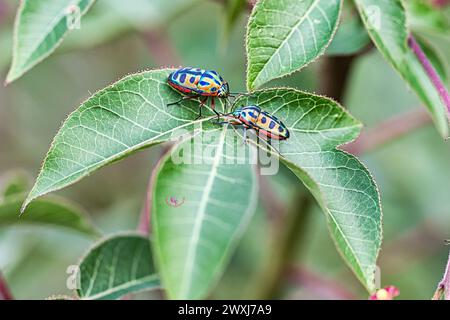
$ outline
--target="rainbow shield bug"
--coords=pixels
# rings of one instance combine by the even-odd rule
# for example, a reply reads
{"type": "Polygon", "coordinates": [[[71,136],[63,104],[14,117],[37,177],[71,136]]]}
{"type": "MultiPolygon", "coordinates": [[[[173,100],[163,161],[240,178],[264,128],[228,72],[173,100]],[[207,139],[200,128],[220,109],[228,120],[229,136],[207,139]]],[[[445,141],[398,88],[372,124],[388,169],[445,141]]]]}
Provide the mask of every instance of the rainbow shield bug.
{"type": "Polygon", "coordinates": [[[168,78],[168,84],[173,88],[186,96],[175,102],[167,104],[167,106],[179,104],[181,101],[202,97],[199,115],[197,119],[201,117],[202,106],[206,103],[207,99],[211,97],[211,108],[219,119],[220,115],[215,109],[215,98],[227,99],[230,95],[228,83],[215,71],[196,68],[185,67],[177,70],[171,73],[168,78]]]}
{"type": "Polygon", "coordinates": [[[231,113],[224,115],[228,117],[227,121],[221,123],[228,123],[234,125],[242,125],[244,128],[244,139],[246,139],[246,129],[253,129],[260,135],[267,137],[268,139],[283,140],[287,140],[290,136],[289,130],[287,128],[278,118],[265,111],[261,111],[260,107],[255,105],[248,106],[243,106],[231,113]]]}

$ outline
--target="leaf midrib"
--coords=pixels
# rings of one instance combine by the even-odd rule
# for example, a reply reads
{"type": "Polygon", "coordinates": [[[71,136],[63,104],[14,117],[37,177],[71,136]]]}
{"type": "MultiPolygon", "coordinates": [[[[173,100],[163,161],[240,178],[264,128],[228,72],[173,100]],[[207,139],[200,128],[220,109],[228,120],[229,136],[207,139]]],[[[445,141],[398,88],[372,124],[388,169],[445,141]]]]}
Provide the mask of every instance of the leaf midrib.
{"type": "Polygon", "coordinates": [[[89,296],[83,297],[84,300],[94,300],[103,298],[122,290],[130,288],[137,285],[143,284],[147,282],[154,281],[158,280],[158,276],[157,274],[153,274],[141,278],[135,279],[131,281],[126,282],[120,285],[115,287],[111,287],[106,290],[96,294],[89,296]]]}
{"type": "Polygon", "coordinates": [[[214,182],[217,175],[217,170],[220,164],[220,161],[222,157],[227,127],[225,126],[222,130],[220,138],[218,142],[218,147],[216,151],[216,155],[212,164],[211,168],[205,188],[200,202],[199,211],[195,223],[193,233],[191,239],[191,243],[187,255],[187,261],[185,265],[183,279],[188,279],[182,283],[184,284],[181,292],[182,292],[181,296],[186,296],[190,289],[193,277],[192,275],[192,271],[196,257],[197,249],[197,245],[206,213],[206,209],[210,193],[211,193],[214,182]]]}

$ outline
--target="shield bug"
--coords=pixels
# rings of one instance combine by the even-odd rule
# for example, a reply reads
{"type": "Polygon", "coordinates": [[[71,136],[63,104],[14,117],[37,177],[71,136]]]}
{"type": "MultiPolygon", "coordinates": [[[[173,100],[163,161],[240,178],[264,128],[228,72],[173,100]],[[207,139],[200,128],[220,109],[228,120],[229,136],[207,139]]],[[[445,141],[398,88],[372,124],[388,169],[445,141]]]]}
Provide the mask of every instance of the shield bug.
{"type": "Polygon", "coordinates": [[[219,119],[220,115],[215,109],[215,98],[226,99],[230,96],[229,85],[216,71],[197,68],[185,67],[186,68],[181,68],[171,73],[167,80],[170,86],[185,96],[176,102],[170,103],[167,106],[178,104],[183,101],[198,98],[202,98],[201,100],[199,116],[197,118],[201,117],[201,108],[206,102],[208,98],[211,98],[211,108],[218,117],[219,119]]]}
{"type": "Polygon", "coordinates": [[[278,118],[265,111],[262,111],[260,107],[256,105],[252,105],[248,106],[243,106],[231,113],[225,115],[226,121],[221,123],[228,123],[234,125],[242,125],[244,128],[244,140],[246,137],[246,129],[254,129],[260,137],[261,135],[269,139],[282,140],[287,140],[290,136],[289,130],[287,128],[278,118]]]}

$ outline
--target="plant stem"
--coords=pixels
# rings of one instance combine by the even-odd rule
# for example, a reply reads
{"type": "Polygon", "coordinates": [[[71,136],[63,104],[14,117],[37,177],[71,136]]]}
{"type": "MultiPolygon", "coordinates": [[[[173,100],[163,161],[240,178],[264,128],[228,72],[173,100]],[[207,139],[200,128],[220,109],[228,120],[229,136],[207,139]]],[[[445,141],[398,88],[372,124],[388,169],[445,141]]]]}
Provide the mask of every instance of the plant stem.
{"type": "Polygon", "coordinates": [[[444,84],[439,76],[437,72],[417,42],[411,34],[408,39],[408,43],[410,47],[421,63],[430,79],[435,87],[438,91],[441,98],[447,109],[447,115],[450,121],[450,95],[444,84]]]}
{"type": "Polygon", "coordinates": [[[1,273],[0,274],[0,300],[13,300],[13,297],[11,293],[10,292],[5,279],[3,277],[1,273]]]}
{"type": "Polygon", "coordinates": [[[382,122],[373,128],[363,131],[361,135],[354,141],[341,147],[341,149],[355,155],[360,155],[373,150],[389,142],[394,141],[410,132],[429,124],[433,122],[426,109],[422,107],[390,118],[382,122]]]}
{"type": "Polygon", "coordinates": [[[332,98],[341,103],[343,99],[345,93],[345,89],[347,84],[350,73],[351,67],[355,58],[355,55],[351,55],[349,56],[329,56],[324,58],[322,63],[322,67],[321,74],[323,75],[321,78],[321,86],[320,90],[322,94],[332,98]]]}
{"type": "Polygon", "coordinates": [[[371,44],[362,49],[361,51],[351,55],[335,56],[326,56],[322,58],[320,84],[320,92],[326,96],[330,97],[343,104],[345,92],[353,63],[357,58],[364,55],[373,49],[373,45],[371,44]]]}
{"type": "Polygon", "coordinates": [[[443,293],[445,301],[446,300],[450,300],[450,252],[449,255],[446,267],[443,278],[441,281],[438,285],[437,289],[433,297],[433,300],[439,300],[441,299],[443,293]]]}
{"type": "Polygon", "coordinates": [[[310,206],[312,202],[311,196],[307,195],[303,192],[299,192],[293,199],[291,206],[284,218],[284,222],[279,228],[274,229],[273,240],[270,247],[270,256],[267,263],[261,272],[258,278],[258,285],[254,293],[256,299],[273,299],[279,296],[283,287],[285,277],[289,270],[291,265],[293,256],[298,252],[301,244],[303,244],[302,238],[305,233],[307,223],[310,212],[310,206]]]}

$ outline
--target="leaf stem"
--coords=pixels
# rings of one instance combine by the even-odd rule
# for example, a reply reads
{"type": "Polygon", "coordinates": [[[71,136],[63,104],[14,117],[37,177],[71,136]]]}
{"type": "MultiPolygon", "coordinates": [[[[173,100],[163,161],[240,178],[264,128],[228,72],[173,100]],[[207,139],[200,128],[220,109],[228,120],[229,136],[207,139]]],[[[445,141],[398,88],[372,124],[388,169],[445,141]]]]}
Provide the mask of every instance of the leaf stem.
{"type": "Polygon", "coordinates": [[[373,49],[373,45],[371,44],[362,49],[361,51],[351,55],[346,55],[326,56],[322,59],[320,83],[320,92],[325,95],[334,99],[341,104],[343,104],[343,100],[346,92],[346,88],[348,84],[348,81],[351,75],[351,69],[356,59],[368,53],[373,49]]]}
{"type": "Polygon", "coordinates": [[[447,89],[438,74],[434,67],[426,56],[422,49],[415,39],[411,34],[408,39],[408,44],[409,46],[417,57],[422,65],[433,84],[438,91],[441,98],[443,102],[447,108],[447,115],[450,121],[450,95],[447,89]]]}
{"type": "Polygon", "coordinates": [[[440,300],[440,299],[443,293],[444,297],[445,300],[450,300],[450,252],[449,255],[448,259],[443,278],[439,284],[433,297],[433,300],[440,300]]]}
{"type": "Polygon", "coordinates": [[[429,116],[428,111],[423,108],[418,108],[411,111],[395,116],[382,122],[373,128],[363,131],[361,135],[354,141],[341,147],[341,149],[355,155],[360,155],[373,150],[385,144],[395,140],[415,130],[431,123],[432,123],[431,117],[429,116]]]}
{"type": "Polygon", "coordinates": [[[320,91],[327,96],[331,97],[341,103],[343,98],[350,73],[350,70],[353,64],[355,58],[354,54],[349,56],[328,56],[323,59],[321,74],[323,75],[321,78],[321,87],[320,91]]]}
{"type": "Polygon", "coordinates": [[[294,197],[291,206],[286,215],[283,219],[283,223],[275,230],[272,236],[273,240],[271,246],[267,263],[263,268],[257,279],[257,287],[254,292],[255,299],[272,299],[277,298],[280,294],[291,265],[293,257],[299,250],[299,246],[303,245],[302,237],[304,236],[310,212],[310,208],[313,201],[312,198],[300,190],[294,197]]]}
{"type": "Polygon", "coordinates": [[[3,277],[1,273],[0,274],[0,300],[15,300],[10,292],[5,279],[3,277]]]}

